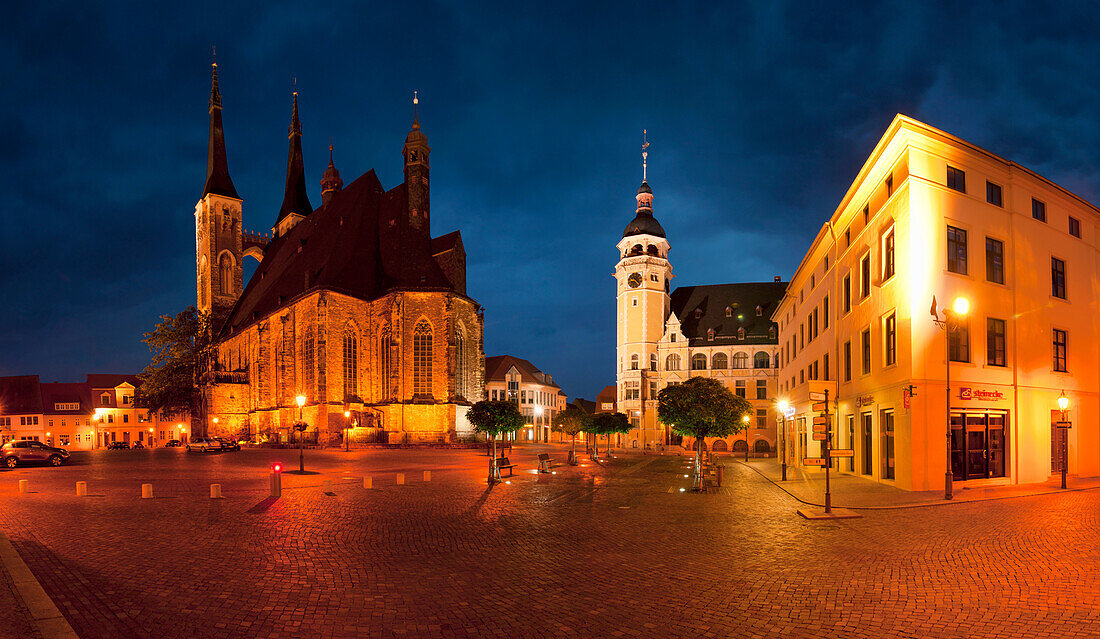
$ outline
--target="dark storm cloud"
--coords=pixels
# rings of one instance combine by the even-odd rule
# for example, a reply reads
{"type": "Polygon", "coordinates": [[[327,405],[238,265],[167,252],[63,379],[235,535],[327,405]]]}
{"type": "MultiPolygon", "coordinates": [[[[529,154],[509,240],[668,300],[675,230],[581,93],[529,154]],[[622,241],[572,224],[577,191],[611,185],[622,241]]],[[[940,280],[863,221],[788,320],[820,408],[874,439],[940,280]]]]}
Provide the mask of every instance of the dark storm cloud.
{"type": "Polygon", "coordinates": [[[677,285],[787,278],[895,113],[907,113],[1033,169],[1093,201],[1097,201],[1097,18],[1092,7],[1010,3],[873,3],[838,10],[826,3],[573,3],[547,3],[530,12],[513,3],[265,4],[27,3],[13,6],[0,28],[0,80],[9,96],[0,105],[0,183],[4,231],[0,236],[0,374],[41,373],[45,379],[80,379],[87,371],[137,371],[149,357],[139,337],[158,317],[194,302],[193,209],[204,179],[210,44],[218,46],[230,170],[244,199],[245,227],[264,231],[272,223],[283,193],[290,88],[295,77],[301,94],[305,155],[314,204],[330,137],[345,183],[373,167],[388,188],[401,180],[400,148],[409,124],[411,90],[421,89],[421,119],[433,149],[433,232],[460,229],[468,249],[470,293],[486,307],[486,351],[523,356],[554,375],[570,395],[592,396],[613,378],[615,244],[633,213],[642,127],[651,130],[650,176],[657,214],[669,235],[677,285]]]}

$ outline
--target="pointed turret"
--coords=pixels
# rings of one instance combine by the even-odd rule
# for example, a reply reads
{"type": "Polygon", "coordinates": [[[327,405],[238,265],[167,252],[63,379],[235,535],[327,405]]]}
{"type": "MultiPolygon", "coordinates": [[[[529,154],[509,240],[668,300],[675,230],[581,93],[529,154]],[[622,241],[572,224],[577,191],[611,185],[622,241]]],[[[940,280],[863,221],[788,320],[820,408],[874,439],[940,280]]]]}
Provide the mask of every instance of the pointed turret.
{"type": "Polygon", "coordinates": [[[333,156],[333,146],[330,142],[330,161],[324,173],[320,182],[321,188],[322,206],[327,205],[335,193],[339,192],[343,186],[343,182],[338,171],[334,165],[333,156]]]}
{"type": "Polygon", "coordinates": [[[301,126],[298,113],[298,91],[293,91],[293,99],[291,124],[288,132],[289,148],[286,183],[284,197],[276,223],[275,229],[276,235],[282,235],[299,221],[312,213],[313,209],[308,197],[305,179],[301,142],[301,126]]]}
{"type": "Polygon", "coordinates": [[[209,194],[220,195],[240,199],[229,176],[222,120],[222,104],[218,81],[218,68],[215,61],[212,65],[212,85],[209,105],[210,125],[209,131],[207,176],[203,192],[203,197],[209,194]]]}

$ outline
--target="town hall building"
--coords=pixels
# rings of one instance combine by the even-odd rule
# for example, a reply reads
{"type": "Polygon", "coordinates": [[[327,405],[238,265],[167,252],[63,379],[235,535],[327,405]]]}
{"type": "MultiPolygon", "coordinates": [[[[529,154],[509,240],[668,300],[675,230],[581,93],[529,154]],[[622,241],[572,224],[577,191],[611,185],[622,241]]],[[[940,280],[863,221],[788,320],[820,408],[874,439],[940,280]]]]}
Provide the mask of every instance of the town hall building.
{"type": "Polygon", "coordinates": [[[293,96],[284,199],[268,234],[243,231],[242,200],[230,178],[222,120],[222,103],[215,63],[209,109],[210,122],[207,177],[202,196],[195,207],[197,309],[211,315],[216,360],[203,377],[204,426],[209,432],[255,440],[287,440],[299,418],[307,424],[306,438],[332,444],[346,435],[358,440],[412,442],[452,441],[468,428],[465,415],[469,405],[481,399],[484,387],[483,310],[466,292],[466,257],[459,231],[432,238],[430,228],[429,144],[419,125],[414,98],[413,124],[402,149],[405,182],[386,190],[372,169],[345,187],[331,157],[321,180],[320,205],[315,209],[306,188],[297,92],[293,96]],[[260,260],[253,277],[244,284],[242,262],[247,255],[260,260]]]}
{"type": "Polygon", "coordinates": [[[707,439],[707,446],[718,451],[752,449],[757,455],[774,455],[776,443],[776,412],[774,408],[778,375],[778,328],[771,318],[787,290],[778,277],[772,282],[719,284],[671,288],[672,266],[668,257],[670,246],[663,228],[653,214],[653,192],[645,177],[646,150],[643,146],[643,181],[636,194],[636,215],[627,226],[618,245],[619,259],[614,274],[617,286],[617,408],[631,420],[632,429],[623,442],[629,447],[645,448],[681,442],[668,425],[657,419],[657,395],[661,389],[699,375],[714,378],[751,403],[755,409],[748,429],[725,439],[707,439]]]}

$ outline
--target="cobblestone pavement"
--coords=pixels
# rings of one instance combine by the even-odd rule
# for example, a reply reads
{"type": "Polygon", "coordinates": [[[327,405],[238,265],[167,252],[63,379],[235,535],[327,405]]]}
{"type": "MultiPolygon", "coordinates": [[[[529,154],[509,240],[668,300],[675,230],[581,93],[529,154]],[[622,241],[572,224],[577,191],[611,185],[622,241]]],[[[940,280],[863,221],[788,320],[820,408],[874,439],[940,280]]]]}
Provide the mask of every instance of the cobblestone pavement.
{"type": "Polygon", "coordinates": [[[794,514],[799,503],[741,464],[727,464],[725,486],[709,495],[684,492],[687,458],[622,456],[603,465],[561,466],[556,475],[532,473],[538,448],[517,448],[508,456],[521,467],[508,484],[485,486],[487,458],[472,451],[416,451],[306,452],[307,466],[324,474],[285,477],[283,498],[266,500],[268,465],[275,459],[296,467],[296,451],[249,450],[206,456],[175,450],[97,452],[81,455],[71,467],[0,471],[0,527],[7,535],[81,637],[776,637],[1099,637],[1100,624],[1100,490],[935,507],[865,512],[863,519],[810,522],[794,514]],[[225,500],[209,500],[209,483],[222,482],[225,500]],[[139,500],[141,482],[154,483],[155,500],[139,500]],[[89,481],[89,497],[75,497],[76,480],[89,481]],[[17,479],[30,479],[31,493],[18,495],[17,479]],[[334,495],[323,494],[323,480],[334,479],[334,495]],[[406,485],[395,484],[396,471],[406,472],[406,485]],[[373,476],[373,490],[361,487],[366,474],[373,476]],[[431,482],[422,481],[422,469],[432,469],[431,482]]]}

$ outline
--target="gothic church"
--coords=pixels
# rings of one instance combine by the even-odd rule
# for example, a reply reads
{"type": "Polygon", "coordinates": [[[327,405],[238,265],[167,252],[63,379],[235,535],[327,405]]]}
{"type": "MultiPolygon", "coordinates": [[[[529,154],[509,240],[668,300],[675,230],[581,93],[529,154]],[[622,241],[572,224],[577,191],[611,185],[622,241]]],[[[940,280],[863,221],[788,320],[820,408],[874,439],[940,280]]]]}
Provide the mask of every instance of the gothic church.
{"type": "Polygon", "coordinates": [[[201,379],[207,432],[256,440],[287,440],[300,412],[308,427],[306,438],[332,445],[346,435],[356,440],[400,442],[452,441],[467,429],[465,414],[470,404],[481,399],[484,384],[483,309],[466,294],[465,253],[458,230],[435,238],[430,235],[429,147],[415,112],[403,149],[405,182],[386,191],[372,169],[345,187],[331,157],[321,180],[320,206],[314,210],[306,188],[297,92],[293,96],[285,195],[269,235],[242,230],[242,199],[230,179],[222,122],[222,104],[215,62],[209,109],[210,121],[207,176],[203,193],[195,208],[198,309],[211,314],[217,358],[201,379]],[[254,275],[244,284],[242,262],[248,255],[260,260],[254,275]]]}

